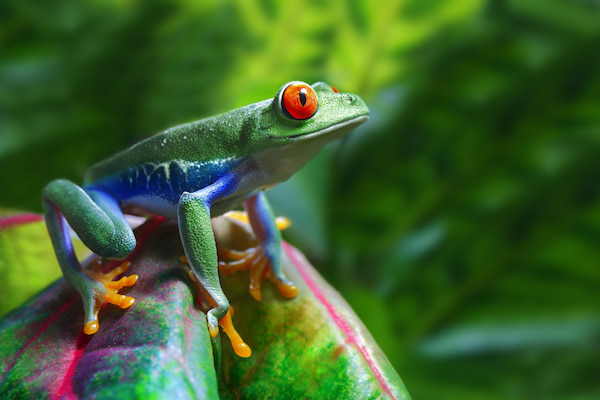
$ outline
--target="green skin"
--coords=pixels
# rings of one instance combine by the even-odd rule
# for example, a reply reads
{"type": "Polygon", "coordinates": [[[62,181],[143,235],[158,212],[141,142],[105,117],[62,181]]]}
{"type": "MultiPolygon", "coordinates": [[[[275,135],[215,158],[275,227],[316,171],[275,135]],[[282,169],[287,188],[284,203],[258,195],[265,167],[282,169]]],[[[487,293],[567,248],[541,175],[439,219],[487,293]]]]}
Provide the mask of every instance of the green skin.
{"type": "Polygon", "coordinates": [[[260,240],[275,276],[283,283],[290,283],[281,271],[281,236],[274,222],[274,215],[262,191],[287,179],[309,160],[324,144],[343,136],[368,119],[368,108],[358,95],[338,93],[324,82],[311,85],[318,97],[318,109],[311,118],[300,120],[293,118],[282,104],[282,93],[290,83],[283,85],[274,98],[253,104],[213,117],[172,128],[149,138],[95,165],[87,172],[82,188],[66,180],[57,180],[48,184],[43,191],[43,202],[47,227],[65,279],[82,295],[86,324],[97,320],[97,310],[94,306],[106,293],[105,287],[84,272],[74,253],[66,221],[93,252],[105,258],[122,260],[133,251],[136,242],[132,230],[124,218],[123,210],[134,213],[140,210],[177,220],[184,250],[193,273],[217,305],[207,313],[209,328],[213,331],[218,328],[218,322],[228,311],[229,303],[220,286],[216,247],[210,219],[242,205],[248,213],[252,228],[260,240]]]}

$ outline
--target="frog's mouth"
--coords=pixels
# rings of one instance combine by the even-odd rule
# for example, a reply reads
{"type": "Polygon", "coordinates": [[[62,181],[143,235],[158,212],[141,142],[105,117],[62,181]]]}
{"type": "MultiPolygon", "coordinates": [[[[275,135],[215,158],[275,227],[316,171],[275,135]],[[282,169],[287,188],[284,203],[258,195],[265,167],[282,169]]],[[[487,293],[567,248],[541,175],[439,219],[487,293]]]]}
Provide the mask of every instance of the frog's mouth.
{"type": "Polygon", "coordinates": [[[324,136],[328,136],[329,140],[334,140],[345,135],[358,126],[365,122],[369,119],[369,115],[363,115],[347,120],[343,121],[320,130],[307,134],[299,134],[286,137],[289,139],[294,139],[295,142],[307,140],[314,138],[324,136]]]}

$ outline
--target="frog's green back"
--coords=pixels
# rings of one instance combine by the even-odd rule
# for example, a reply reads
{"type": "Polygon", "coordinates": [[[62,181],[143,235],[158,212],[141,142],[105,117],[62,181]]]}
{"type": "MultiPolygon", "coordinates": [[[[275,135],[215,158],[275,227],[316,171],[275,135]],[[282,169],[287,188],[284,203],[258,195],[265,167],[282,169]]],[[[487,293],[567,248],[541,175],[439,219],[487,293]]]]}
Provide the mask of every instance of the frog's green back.
{"type": "MultiPolygon", "coordinates": [[[[172,128],[151,137],[93,166],[86,176],[84,185],[90,185],[128,169],[143,166],[155,166],[172,162],[190,162],[199,165],[214,164],[232,167],[242,161],[251,159],[261,171],[273,177],[272,184],[280,182],[293,174],[327,142],[342,136],[368,119],[369,110],[360,97],[353,94],[339,93],[323,82],[314,83],[311,87],[301,82],[289,82],[282,86],[273,99],[265,100],[212,117],[172,128]],[[284,104],[283,94],[292,86],[313,91],[313,112],[297,119],[289,113],[284,104]]],[[[296,98],[295,106],[302,107],[306,104],[296,98]]]]}
{"type": "Polygon", "coordinates": [[[258,123],[255,115],[269,109],[270,100],[265,100],[216,116],[173,127],[139,142],[132,146],[92,166],[87,172],[84,184],[88,184],[118,173],[125,169],[146,164],[159,164],[175,160],[187,161],[201,163],[218,161],[225,162],[232,159],[246,157],[248,150],[248,132],[257,129],[258,123]]]}

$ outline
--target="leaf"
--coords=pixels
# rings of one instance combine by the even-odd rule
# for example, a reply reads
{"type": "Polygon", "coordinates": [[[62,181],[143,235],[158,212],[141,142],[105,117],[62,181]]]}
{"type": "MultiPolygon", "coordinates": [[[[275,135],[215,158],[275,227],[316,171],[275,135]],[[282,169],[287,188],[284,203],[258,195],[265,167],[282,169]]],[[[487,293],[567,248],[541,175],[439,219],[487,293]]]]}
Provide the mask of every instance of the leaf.
{"type": "Polygon", "coordinates": [[[0,358],[3,364],[0,391],[0,398],[58,398],[63,395],[79,397],[113,398],[118,397],[191,398],[217,398],[217,385],[205,316],[193,303],[193,295],[181,263],[177,261],[182,251],[175,231],[170,226],[171,240],[163,240],[163,231],[147,225],[138,238],[142,244],[131,269],[143,277],[130,292],[138,301],[129,313],[114,307],[106,307],[100,318],[101,330],[91,337],[82,333],[83,314],[79,295],[61,279],[48,289],[2,319],[0,323],[0,358]]]}
{"type": "MultiPolygon", "coordinates": [[[[57,262],[41,215],[28,213],[20,214],[11,213],[0,217],[0,280],[3,286],[3,291],[9,295],[0,297],[0,316],[19,305],[38,292],[52,281],[60,277],[60,269],[57,262]]],[[[1,209],[0,214],[4,214],[1,209]]]]}
{"type": "MultiPolygon", "coordinates": [[[[187,273],[188,267],[179,260],[183,254],[176,224],[153,219],[137,229],[138,246],[131,259],[132,264],[128,272],[140,274],[140,281],[127,292],[137,302],[126,311],[107,305],[100,314],[100,330],[91,337],[82,333],[82,309],[79,295],[61,279],[46,290],[0,320],[0,357],[3,373],[0,379],[0,398],[57,398],[61,396],[105,398],[226,398],[304,397],[319,398],[378,398],[409,399],[408,395],[398,375],[350,308],[332,288],[328,286],[298,251],[287,244],[283,244],[285,273],[299,286],[300,294],[292,300],[284,300],[271,284],[263,284],[263,301],[255,302],[248,292],[248,275],[240,273],[225,277],[223,285],[235,311],[233,318],[239,332],[254,351],[250,359],[236,357],[224,333],[220,333],[215,352],[222,361],[218,380],[204,312],[194,301],[197,291],[187,273]]],[[[219,245],[230,244],[242,249],[255,239],[243,226],[221,219],[214,222],[219,245]]]]}
{"type": "MultiPolygon", "coordinates": [[[[299,295],[292,300],[284,301],[272,285],[263,285],[263,300],[259,303],[248,303],[247,277],[241,274],[228,277],[224,281],[224,288],[236,310],[234,319],[239,326],[240,333],[253,348],[253,358],[242,362],[224,345],[222,398],[264,398],[267,393],[274,398],[382,398],[405,399],[409,396],[396,372],[359,319],[337,292],[325,282],[299,251],[285,242],[283,248],[285,273],[300,289],[299,295]]],[[[226,237],[235,237],[234,233],[226,237]]]]}

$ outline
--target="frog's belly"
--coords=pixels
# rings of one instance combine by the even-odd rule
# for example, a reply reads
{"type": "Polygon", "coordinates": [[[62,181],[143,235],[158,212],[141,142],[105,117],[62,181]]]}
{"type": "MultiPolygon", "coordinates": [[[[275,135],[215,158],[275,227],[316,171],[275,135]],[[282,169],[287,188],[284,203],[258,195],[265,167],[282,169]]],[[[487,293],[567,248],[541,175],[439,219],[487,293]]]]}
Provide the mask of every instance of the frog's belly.
{"type": "MultiPolygon", "coordinates": [[[[178,201],[174,202],[161,196],[143,195],[140,195],[130,198],[123,202],[122,206],[126,209],[131,207],[134,209],[141,209],[150,213],[158,215],[171,219],[177,219],[178,205],[178,201]]],[[[253,192],[233,195],[224,199],[217,199],[211,207],[211,217],[216,217],[241,205],[243,201],[255,194],[254,190],[253,192]]]]}
{"type": "Polygon", "coordinates": [[[122,203],[122,207],[126,212],[133,209],[137,212],[142,210],[149,213],[162,216],[171,219],[177,219],[177,213],[178,203],[164,198],[164,197],[148,195],[138,195],[128,199],[122,203]]]}

